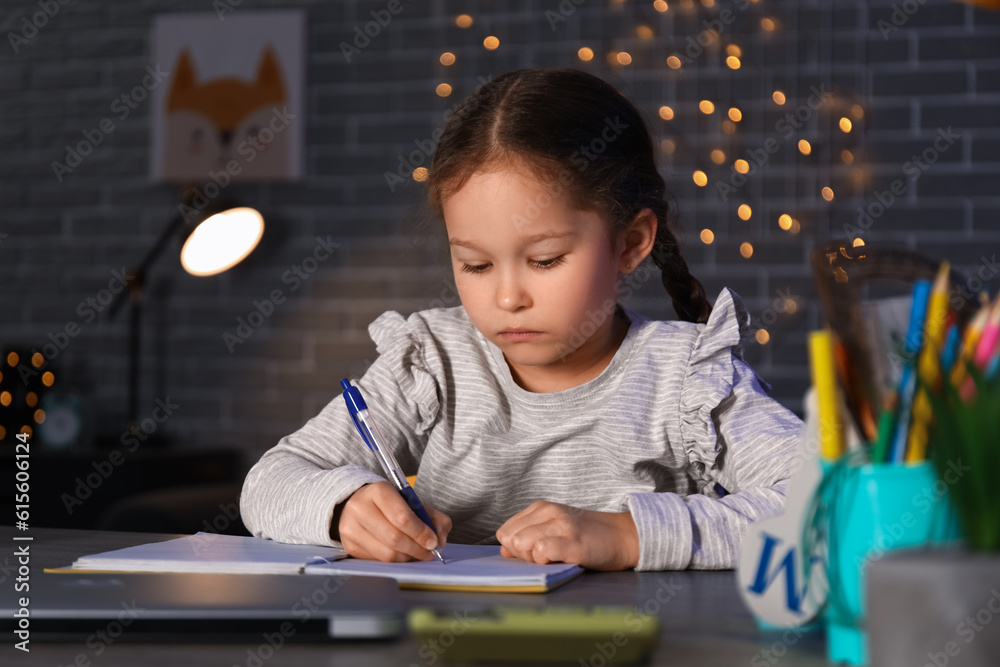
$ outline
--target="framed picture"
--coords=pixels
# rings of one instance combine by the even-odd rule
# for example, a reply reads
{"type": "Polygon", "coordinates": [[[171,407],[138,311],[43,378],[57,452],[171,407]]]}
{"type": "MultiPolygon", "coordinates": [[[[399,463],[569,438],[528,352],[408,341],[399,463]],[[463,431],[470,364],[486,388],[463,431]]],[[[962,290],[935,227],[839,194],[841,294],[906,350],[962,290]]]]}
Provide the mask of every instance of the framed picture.
{"type": "Polygon", "coordinates": [[[152,92],[153,111],[152,126],[151,176],[156,181],[196,183],[213,181],[223,186],[233,181],[289,181],[302,177],[305,114],[304,85],[305,11],[237,11],[227,14],[169,14],[157,16],[153,24],[152,51],[154,64],[169,73],[152,92]]]}

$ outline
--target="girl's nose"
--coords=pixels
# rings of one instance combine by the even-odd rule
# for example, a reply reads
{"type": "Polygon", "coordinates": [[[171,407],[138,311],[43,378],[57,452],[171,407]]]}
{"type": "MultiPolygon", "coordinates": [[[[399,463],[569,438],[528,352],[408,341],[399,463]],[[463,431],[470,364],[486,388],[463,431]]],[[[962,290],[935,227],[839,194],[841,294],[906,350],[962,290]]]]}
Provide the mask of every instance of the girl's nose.
{"type": "Polygon", "coordinates": [[[514,271],[507,271],[501,277],[497,289],[496,296],[497,306],[504,310],[513,311],[531,304],[530,296],[525,288],[521,279],[514,271]]]}

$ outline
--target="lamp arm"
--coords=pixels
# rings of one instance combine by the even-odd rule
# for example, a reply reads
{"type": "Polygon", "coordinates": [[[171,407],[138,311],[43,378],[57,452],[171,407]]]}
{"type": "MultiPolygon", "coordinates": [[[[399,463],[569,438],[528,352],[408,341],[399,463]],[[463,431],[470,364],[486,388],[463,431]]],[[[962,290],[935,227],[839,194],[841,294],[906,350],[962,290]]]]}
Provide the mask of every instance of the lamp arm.
{"type": "Polygon", "coordinates": [[[151,266],[162,252],[170,240],[182,226],[184,222],[183,216],[178,214],[169,224],[156,242],[143,259],[136,271],[138,273],[145,273],[147,269],[151,266]]]}
{"type": "Polygon", "coordinates": [[[113,319],[127,296],[131,296],[133,301],[141,298],[141,292],[146,272],[158,258],[167,244],[184,223],[183,215],[177,215],[168,225],[155,243],[146,254],[136,269],[129,269],[126,286],[128,289],[123,290],[117,294],[108,309],[108,318],[113,319]]]}

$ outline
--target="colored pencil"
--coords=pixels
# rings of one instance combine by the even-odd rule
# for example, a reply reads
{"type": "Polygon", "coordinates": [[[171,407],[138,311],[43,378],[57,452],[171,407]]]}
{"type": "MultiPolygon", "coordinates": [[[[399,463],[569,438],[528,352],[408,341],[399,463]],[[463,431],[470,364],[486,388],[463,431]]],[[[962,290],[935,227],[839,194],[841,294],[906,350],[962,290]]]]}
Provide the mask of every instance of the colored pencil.
{"type": "MultiPolygon", "coordinates": [[[[933,388],[940,380],[940,352],[943,341],[944,329],[948,314],[948,298],[950,265],[945,260],[941,265],[934,283],[930,297],[924,330],[924,339],[918,362],[917,371],[922,381],[933,388]]],[[[916,462],[924,460],[926,453],[928,430],[933,413],[925,389],[921,388],[916,393],[911,429],[905,457],[907,462],[916,462]]]]}
{"type": "Polygon", "coordinates": [[[953,367],[959,356],[961,349],[962,336],[956,323],[952,321],[949,325],[944,337],[944,343],[940,361],[942,373],[949,372],[953,367]]]}
{"type": "Polygon", "coordinates": [[[914,284],[909,326],[904,344],[904,364],[898,394],[898,415],[890,460],[894,462],[902,462],[906,451],[913,400],[916,385],[915,366],[914,362],[920,349],[921,335],[926,314],[931,286],[930,280],[917,280],[914,284]]]}
{"type": "Polygon", "coordinates": [[[966,374],[965,362],[973,358],[981,334],[991,311],[989,302],[985,300],[970,321],[964,333],[961,353],[951,369],[951,385],[960,386],[966,374]]]}
{"type": "Polygon", "coordinates": [[[974,358],[974,363],[980,368],[984,368],[989,358],[996,348],[998,340],[1000,337],[1000,295],[995,302],[990,317],[984,328],[978,344],[974,358]]]}
{"type": "Polygon", "coordinates": [[[994,380],[1000,372],[1000,350],[993,353],[993,355],[986,367],[985,375],[988,380],[994,380]]]}
{"type": "MultiPolygon", "coordinates": [[[[975,365],[982,370],[986,367],[990,357],[995,349],[1000,338],[1000,293],[990,311],[989,317],[979,338],[972,360],[975,365]]],[[[960,389],[960,394],[963,400],[970,401],[975,392],[975,383],[971,377],[966,377],[960,389]]]]}
{"type": "Polygon", "coordinates": [[[882,409],[879,422],[878,435],[872,457],[874,463],[885,463],[889,462],[891,445],[895,428],[896,414],[896,405],[897,401],[895,392],[891,392],[886,402],[886,406],[882,409]]]}

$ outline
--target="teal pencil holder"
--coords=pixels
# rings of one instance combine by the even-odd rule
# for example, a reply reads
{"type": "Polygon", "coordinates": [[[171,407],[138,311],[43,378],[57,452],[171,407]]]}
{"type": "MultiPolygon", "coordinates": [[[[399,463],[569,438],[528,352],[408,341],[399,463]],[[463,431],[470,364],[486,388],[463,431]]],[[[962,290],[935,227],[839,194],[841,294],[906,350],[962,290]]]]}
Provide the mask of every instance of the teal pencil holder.
{"type": "Polygon", "coordinates": [[[827,550],[828,605],[825,614],[830,661],[862,665],[868,664],[868,646],[865,614],[866,564],[892,551],[950,542],[960,538],[960,528],[944,483],[940,481],[931,462],[915,464],[875,464],[851,465],[847,460],[824,467],[824,482],[819,491],[822,509],[815,519],[823,524],[827,550]]]}

